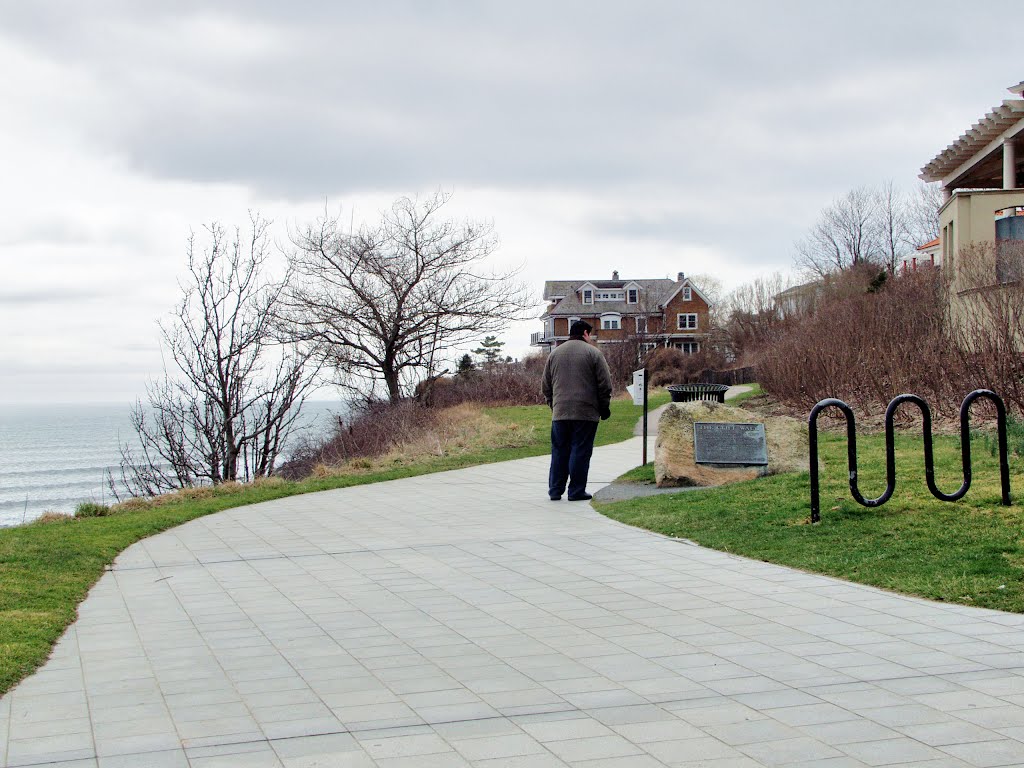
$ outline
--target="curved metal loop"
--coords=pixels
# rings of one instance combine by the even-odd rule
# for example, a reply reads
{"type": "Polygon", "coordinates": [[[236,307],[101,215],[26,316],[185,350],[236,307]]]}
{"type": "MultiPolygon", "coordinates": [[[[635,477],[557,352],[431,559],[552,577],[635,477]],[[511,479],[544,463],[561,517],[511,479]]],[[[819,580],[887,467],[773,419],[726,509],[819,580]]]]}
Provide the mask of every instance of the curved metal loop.
{"type": "Polygon", "coordinates": [[[900,394],[889,403],[885,415],[886,467],[886,489],[879,497],[865,500],[858,487],[855,417],[849,405],[840,400],[832,398],[823,400],[814,406],[808,418],[811,480],[811,520],[813,524],[820,521],[817,433],[817,417],[827,407],[837,407],[844,413],[847,426],[847,444],[850,490],[855,501],[866,507],[878,507],[887,502],[895,491],[895,442],[894,423],[895,413],[902,404],[909,402],[918,406],[922,413],[923,421],[922,427],[923,435],[926,484],[933,496],[944,501],[956,501],[967,493],[972,482],[969,419],[970,407],[980,396],[991,400],[996,404],[998,420],[997,427],[1000,458],[1000,476],[1003,505],[1010,505],[1009,477],[1005,406],[1000,397],[988,389],[979,389],[970,393],[961,404],[960,414],[963,481],[959,489],[951,494],[945,494],[937,488],[934,475],[934,455],[930,407],[925,400],[915,394],[900,394]]]}
{"type": "Polygon", "coordinates": [[[979,398],[983,397],[992,401],[997,408],[997,434],[1000,465],[1001,499],[1002,505],[1007,506],[1011,504],[1008,459],[1007,432],[1006,425],[1007,419],[1006,408],[1001,398],[989,389],[977,389],[967,395],[962,403],[960,410],[962,460],[964,468],[964,487],[949,499],[932,490],[935,495],[946,500],[954,500],[963,496],[970,484],[971,476],[971,457],[969,423],[969,411],[972,404],[979,398]]]}
{"type": "Polygon", "coordinates": [[[894,421],[896,412],[903,403],[910,402],[918,406],[922,413],[922,430],[926,483],[933,496],[948,501],[956,500],[965,494],[970,485],[969,470],[965,474],[966,484],[957,491],[958,496],[948,497],[936,488],[934,477],[934,452],[932,430],[932,420],[930,408],[924,399],[914,394],[900,394],[890,402],[885,412],[885,432],[887,476],[895,476],[895,444],[894,421]]]}
{"type": "MultiPolygon", "coordinates": [[[[817,524],[820,520],[817,432],[817,419],[821,411],[829,407],[837,407],[844,415],[847,427],[847,447],[850,491],[855,500],[863,506],[872,507],[881,506],[890,498],[895,488],[895,461],[887,461],[887,486],[881,496],[873,499],[865,499],[859,490],[856,443],[855,416],[850,406],[843,401],[833,398],[829,398],[821,401],[814,406],[808,418],[811,480],[811,522],[817,524]]],[[[888,441],[888,414],[887,410],[887,443],[888,441]]]]}

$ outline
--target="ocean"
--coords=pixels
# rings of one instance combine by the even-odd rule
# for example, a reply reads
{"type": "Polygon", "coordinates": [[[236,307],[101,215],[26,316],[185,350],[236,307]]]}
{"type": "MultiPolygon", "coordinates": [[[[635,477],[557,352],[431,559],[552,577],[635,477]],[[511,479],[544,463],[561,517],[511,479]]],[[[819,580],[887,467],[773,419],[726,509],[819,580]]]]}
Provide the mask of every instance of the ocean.
{"type": "MultiPolygon", "coordinates": [[[[107,480],[108,471],[119,477],[120,445],[137,445],[137,439],[130,422],[130,404],[0,405],[0,528],[31,521],[47,511],[71,513],[80,502],[91,501],[107,504],[114,502],[107,480]]],[[[299,420],[304,431],[322,435],[329,432],[338,415],[346,413],[345,404],[335,401],[309,401],[304,406],[299,420]]]]}

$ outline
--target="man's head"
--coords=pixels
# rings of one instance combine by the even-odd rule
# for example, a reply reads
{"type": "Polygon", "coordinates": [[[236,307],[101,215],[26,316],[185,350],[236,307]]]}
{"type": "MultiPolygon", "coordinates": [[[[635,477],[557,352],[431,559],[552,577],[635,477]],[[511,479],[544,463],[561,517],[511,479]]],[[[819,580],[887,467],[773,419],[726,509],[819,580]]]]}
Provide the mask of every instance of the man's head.
{"type": "Polygon", "coordinates": [[[583,339],[592,332],[593,328],[587,321],[577,320],[570,325],[569,334],[570,338],[579,339],[583,339]]]}

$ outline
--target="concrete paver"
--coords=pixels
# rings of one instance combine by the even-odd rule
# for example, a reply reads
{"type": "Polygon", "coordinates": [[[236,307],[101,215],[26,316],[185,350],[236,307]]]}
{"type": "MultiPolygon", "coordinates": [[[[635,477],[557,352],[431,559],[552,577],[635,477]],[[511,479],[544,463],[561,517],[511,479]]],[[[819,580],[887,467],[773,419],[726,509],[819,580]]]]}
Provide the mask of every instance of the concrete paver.
{"type": "MultiPolygon", "coordinates": [[[[582,503],[550,502],[545,495],[546,457],[537,458],[304,496],[231,510],[187,524],[129,547],[96,585],[46,666],[0,701],[0,755],[5,766],[53,765],[71,768],[259,766],[418,766],[572,766],[576,768],[667,766],[1024,766],[1024,616],[922,601],[712,551],[616,524],[582,503]]],[[[634,440],[595,451],[591,491],[639,462],[641,442],[634,440]]]]}

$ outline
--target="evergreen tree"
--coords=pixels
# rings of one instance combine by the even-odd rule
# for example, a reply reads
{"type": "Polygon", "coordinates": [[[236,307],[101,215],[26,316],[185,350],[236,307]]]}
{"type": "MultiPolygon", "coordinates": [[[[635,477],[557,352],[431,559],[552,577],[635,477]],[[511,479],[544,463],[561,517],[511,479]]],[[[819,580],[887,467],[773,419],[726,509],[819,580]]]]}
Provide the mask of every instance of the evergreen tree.
{"type": "Polygon", "coordinates": [[[459,360],[457,364],[456,371],[456,376],[466,376],[474,372],[476,367],[469,353],[465,353],[459,360]]]}
{"type": "Polygon", "coordinates": [[[483,358],[483,363],[485,367],[490,367],[502,361],[502,357],[501,352],[504,342],[498,341],[496,336],[486,336],[478,348],[473,350],[473,354],[483,358]]]}

